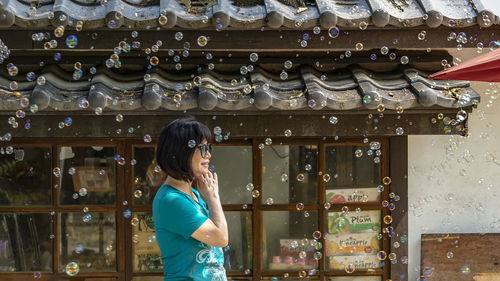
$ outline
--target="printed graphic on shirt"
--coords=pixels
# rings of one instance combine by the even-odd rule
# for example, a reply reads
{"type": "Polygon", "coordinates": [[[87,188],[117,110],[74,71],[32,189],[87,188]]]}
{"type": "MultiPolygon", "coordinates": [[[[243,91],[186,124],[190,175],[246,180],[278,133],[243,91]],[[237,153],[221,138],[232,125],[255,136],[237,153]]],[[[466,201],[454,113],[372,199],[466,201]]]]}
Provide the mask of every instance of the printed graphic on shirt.
{"type": "Polygon", "coordinates": [[[200,241],[200,246],[202,249],[197,253],[196,258],[196,262],[204,266],[202,270],[202,274],[203,280],[220,281],[227,281],[225,269],[223,268],[224,262],[224,256],[222,248],[213,247],[206,244],[200,241]]]}

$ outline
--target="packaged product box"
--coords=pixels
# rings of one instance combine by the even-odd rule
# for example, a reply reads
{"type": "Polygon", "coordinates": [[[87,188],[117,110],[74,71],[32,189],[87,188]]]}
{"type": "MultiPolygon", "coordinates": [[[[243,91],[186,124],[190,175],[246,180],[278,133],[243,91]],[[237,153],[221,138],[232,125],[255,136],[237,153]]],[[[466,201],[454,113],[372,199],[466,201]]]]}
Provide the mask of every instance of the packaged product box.
{"type": "Polygon", "coordinates": [[[380,248],[380,242],[377,238],[377,232],[362,232],[358,233],[346,233],[328,234],[324,241],[325,252],[327,256],[333,255],[344,254],[373,254],[378,252],[380,248]]]}
{"type": "Polygon", "coordinates": [[[331,234],[343,233],[364,232],[380,232],[381,227],[380,216],[380,211],[361,211],[357,212],[350,212],[346,213],[338,212],[328,212],[328,233],[331,234]]]}
{"type": "Polygon", "coordinates": [[[368,255],[354,255],[328,256],[328,268],[334,270],[344,270],[345,266],[351,264],[354,266],[355,270],[359,270],[376,269],[380,268],[380,262],[378,259],[376,254],[372,254],[368,255]]]}
{"type": "Polygon", "coordinates": [[[352,189],[354,188],[346,189],[330,189],[326,190],[326,200],[332,204],[357,203],[374,203],[380,201],[380,194],[375,186],[371,188],[360,188],[352,189]]]}
{"type": "Polygon", "coordinates": [[[279,256],[274,256],[270,257],[269,269],[274,270],[299,270],[315,268],[317,267],[318,263],[313,257],[313,253],[316,251],[312,243],[315,240],[307,240],[307,243],[302,243],[306,241],[299,239],[280,239],[280,247],[279,256]],[[300,257],[299,254],[302,250],[306,253],[306,257],[300,257]]]}

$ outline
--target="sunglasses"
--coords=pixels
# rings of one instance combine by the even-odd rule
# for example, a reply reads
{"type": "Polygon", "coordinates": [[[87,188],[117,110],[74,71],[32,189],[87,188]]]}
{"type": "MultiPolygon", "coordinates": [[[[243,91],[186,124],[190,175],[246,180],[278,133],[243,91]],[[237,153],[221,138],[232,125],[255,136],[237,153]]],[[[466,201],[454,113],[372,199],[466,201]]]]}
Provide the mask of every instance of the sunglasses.
{"type": "Polygon", "coordinates": [[[207,157],[207,153],[211,153],[212,152],[212,148],[210,143],[206,143],[208,144],[201,144],[197,145],[197,148],[199,148],[200,152],[202,158],[206,158],[207,157]]]}

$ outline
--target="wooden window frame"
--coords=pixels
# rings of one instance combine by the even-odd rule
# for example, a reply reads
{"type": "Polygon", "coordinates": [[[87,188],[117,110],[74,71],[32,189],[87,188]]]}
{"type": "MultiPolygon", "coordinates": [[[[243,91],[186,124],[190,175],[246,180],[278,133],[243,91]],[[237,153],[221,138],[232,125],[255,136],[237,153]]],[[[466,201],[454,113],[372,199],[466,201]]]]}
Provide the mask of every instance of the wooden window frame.
{"type": "MultiPolygon", "coordinates": [[[[122,216],[124,209],[130,209],[134,212],[152,212],[151,206],[135,206],[133,194],[133,168],[129,161],[133,159],[134,147],[147,147],[156,145],[156,138],[150,144],[138,139],[101,139],[83,140],[79,138],[53,138],[42,140],[24,139],[15,140],[8,144],[17,147],[27,146],[36,147],[52,147],[52,168],[58,166],[59,146],[86,147],[94,145],[115,147],[116,153],[121,155],[128,161],[124,166],[116,165],[116,194],[114,206],[89,206],[89,212],[115,212],[116,228],[116,272],[88,273],[81,273],[74,277],[70,277],[58,272],[60,235],[59,230],[59,212],[81,212],[83,206],[65,206],[59,204],[59,189],[53,187],[58,180],[53,174],[51,183],[52,195],[52,204],[45,206],[0,206],[0,213],[46,213],[55,212],[52,230],[55,236],[53,240],[53,273],[46,273],[38,280],[48,280],[56,277],[60,279],[81,280],[85,278],[109,277],[128,281],[137,276],[162,276],[163,272],[145,273],[133,273],[132,227],[129,221],[122,216]],[[125,207],[123,201],[129,202],[125,207]]],[[[392,212],[378,204],[332,204],[328,211],[323,208],[325,201],[325,187],[322,176],[318,173],[318,200],[316,205],[306,205],[304,210],[318,210],[318,226],[322,234],[326,232],[326,217],[329,211],[340,211],[342,206],[347,205],[352,209],[359,207],[365,210],[381,210],[381,217],[392,214],[394,231],[398,236],[389,237],[385,233],[382,242],[382,248],[387,252],[396,252],[398,257],[408,254],[407,243],[402,243],[399,248],[394,248],[393,243],[399,240],[399,234],[407,234],[407,149],[407,136],[391,137],[369,138],[381,142],[381,178],[391,175],[392,181],[390,188],[385,188],[380,200],[389,200],[389,189],[399,195],[401,199],[396,210],[392,212]]],[[[245,139],[233,139],[215,144],[223,146],[252,146],[253,184],[261,196],[252,199],[252,204],[248,204],[245,209],[242,204],[223,204],[224,211],[239,211],[252,212],[252,245],[253,249],[252,272],[249,276],[242,271],[228,271],[228,277],[248,277],[255,281],[259,280],[263,277],[282,277],[285,271],[262,270],[262,215],[264,211],[295,211],[295,205],[291,204],[266,205],[262,201],[262,153],[258,145],[264,143],[265,138],[256,137],[245,139]]],[[[273,145],[316,145],[318,149],[318,171],[324,173],[326,160],[325,150],[326,146],[337,146],[368,145],[359,138],[344,138],[340,139],[316,138],[273,138],[273,145]]],[[[320,261],[317,273],[311,277],[324,281],[327,277],[342,276],[379,276],[384,280],[407,273],[407,266],[400,263],[392,264],[386,259],[383,270],[356,272],[349,274],[337,271],[326,271],[326,263],[325,246],[321,250],[323,257],[320,261]]],[[[33,278],[32,273],[0,273],[0,279],[7,281],[33,278]]],[[[290,277],[298,277],[298,271],[287,271],[290,277]]]]}

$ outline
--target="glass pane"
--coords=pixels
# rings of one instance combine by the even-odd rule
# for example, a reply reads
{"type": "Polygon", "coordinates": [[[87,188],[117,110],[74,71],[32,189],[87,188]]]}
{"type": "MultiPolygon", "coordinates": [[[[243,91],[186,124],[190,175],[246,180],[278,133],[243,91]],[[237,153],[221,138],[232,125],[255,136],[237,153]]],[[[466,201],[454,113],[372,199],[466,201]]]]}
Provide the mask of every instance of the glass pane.
{"type": "Polygon", "coordinates": [[[51,237],[52,231],[52,218],[50,214],[0,214],[0,272],[52,272],[52,241],[51,237]]]}
{"type": "Polygon", "coordinates": [[[138,212],[131,221],[132,225],[132,231],[133,235],[132,237],[134,257],[134,272],[163,272],[163,264],[161,258],[161,253],[156,238],[152,213],[149,212],[145,213],[138,212]]]}
{"type": "Polygon", "coordinates": [[[211,154],[212,156],[210,160],[211,164],[211,170],[217,172],[219,180],[219,192],[222,204],[237,204],[252,203],[252,195],[247,191],[246,187],[248,183],[252,183],[253,179],[252,168],[252,146],[214,146],[211,154]]]}
{"type": "Polygon", "coordinates": [[[263,180],[262,197],[265,202],[271,197],[275,204],[294,204],[300,202],[306,204],[317,204],[317,191],[318,187],[317,183],[318,171],[317,161],[318,151],[317,146],[293,146],[281,145],[279,146],[264,146],[262,158],[263,167],[262,174],[263,180]]]}
{"type": "MultiPolygon", "coordinates": [[[[211,170],[217,172],[219,176],[219,192],[222,204],[243,204],[252,202],[252,198],[246,189],[246,185],[252,182],[252,150],[251,146],[214,146],[211,159],[211,170]],[[238,170],[233,168],[238,166],[238,170]]],[[[152,162],[155,157],[154,147],[136,147],[134,150],[134,158],[136,161],[134,168],[134,180],[135,188],[134,190],[135,204],[140,205],[151,205],[154,197],[154,191],[164,182],[165,178],[164,174],[155,172],[154,168],[157,164],[152,162]]]]}
{"type": "Polygon", "coordinates": [[[380,194],[376,187],[381,183],[381,170],[379,154],[381,150],[372,150],[370,147],[376,148],[378,146],[327,146],[325,150],[326,156],[326,175],[329,180],[325,180],[326,196],[327,201],[333,204],[354,203],[371,203],[380,201],[380,194]]]}
{"type": "Polygon", "coordinates": [[[0,147],[0,178],[0,205],[51,205],[51,162],[52,160],[50,147],[21,147],[15,148],[9,147],[5,149],[0,147]]]}
{"type": "Polygon", "coordinates": [[[327,281],[381,281],[382,279],[382,277],[378,276],[350,276],[348,277],[328,277],[327,281]]]}
{"type": "Polygon", "coordinates": [[[116,245],[116,231],[115,214],[110,212],[104,213],[66,213],[60,214],[60,258],[59,271],[64,272],[67,264],[74,262],[78,264],[79,268],[79,272],[103,272],[116,271],[116,255],[115,251],[116,245]]]}
{"type": "Polygon", "coordinates": [[[133,192],[134,198],[134,204],[139,205],[151,205],[154,198],[155,192],[160,185],[165,181],[166,177],[164,173],[155,171],[156,163],[152,161],[155,159],[155,151],[154,147],[134,147],[134,158],[135,162],[134,167],[134,188],[133,192]]]}
{"type": "Polygon", "coordinates": [[[327,257],[327,268],[331,270],[344,270],[348,273],[351,271],[365,271],[369,269],[376,269],[380,267],[380,262],[377,257],[377,253],[381,248],[380,234],[381,228],[380,211],[374,211],[336,212],[329,212],[327,219],[327,228],[328,232],[325,236],[325,253],[327,257]]]}
{"type": "Polygon", "coordinates": [[[224,248],[224,265],[227,271],[234,270],[240,270],[252,269],[252,234],[252,216],[251,212],[227,211],[225,215],[227,221],[229,234],[229,247],[224,248]]]}
{"type": "Polygon", "coordinates": [[[318,267],[318,261],[313,258],[315,251],[315,241],[312,234],[319,229],[318,222],[318,211],[266,211],[263,214],[263,253],[262,266],[263,270],[294,270],[298,271],[311,269],[318,267]]]}
{"type": "Polygon", "coordinates": [[[94,205],[105,204],[109,205],[115,203],[116,177],[116,171],[115,162],[120,162],[119,156],[116,157],[118,161],[115,161],[115,147],[101,147],[93,146],[91,147],[60,147],[59,154],[59,165],[60,173],[59,180],[61,188],[60,197],[61,204],[80,205],[94,205]]]}

